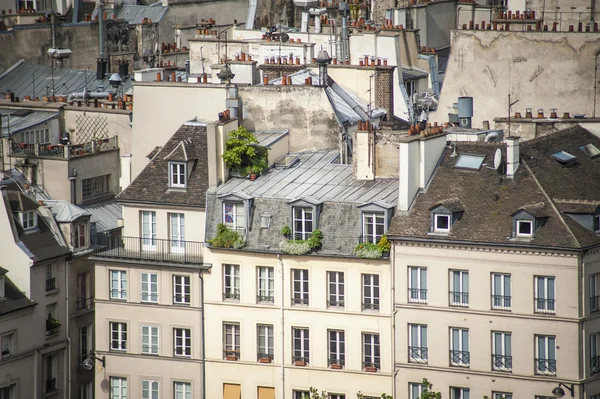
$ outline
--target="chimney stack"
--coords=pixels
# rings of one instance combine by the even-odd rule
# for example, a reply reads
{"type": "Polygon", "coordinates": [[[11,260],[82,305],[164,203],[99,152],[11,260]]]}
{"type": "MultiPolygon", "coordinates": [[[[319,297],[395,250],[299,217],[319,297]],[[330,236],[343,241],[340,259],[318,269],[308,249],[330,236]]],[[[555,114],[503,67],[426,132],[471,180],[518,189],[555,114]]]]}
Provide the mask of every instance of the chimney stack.
{"type": "Polygon", "coordinates": [[[520,160],[519,137],[512,136],[505,139],[507,144],[507,167],[506,172],[507,178],[513,178],[520,165],[520,160]]]}
{"type": "Polygon", "coordinates": [[[392,122],[394,118],[394,101],[393,94],[394,92],[393,75],[395,67],[377,67],[375,75],[375,106],[386,110],[388,122],[392,122]]]}
{"type": "Polygon", "coordinates": [[[316,60],[316,61],[319,66],[319,82],[321,86],[328,86],[328,77],[327,66],[332,60],[328,54],[325,50],[321,49],[316,60]]]}

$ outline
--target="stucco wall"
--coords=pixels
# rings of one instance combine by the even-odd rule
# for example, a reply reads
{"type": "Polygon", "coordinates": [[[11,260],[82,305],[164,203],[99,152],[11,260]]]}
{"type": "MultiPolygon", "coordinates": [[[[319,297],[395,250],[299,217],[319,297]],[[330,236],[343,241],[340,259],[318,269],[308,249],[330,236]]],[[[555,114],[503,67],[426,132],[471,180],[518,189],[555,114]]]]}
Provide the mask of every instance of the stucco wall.
{"type": "Polygon", "coordinates": [[[507,113],[507,96],[510,92],[512,102],[519,100],[518,104],[512,107],[513,112],[519,111],[523,114],[525,108],[546,109],[557,108],[560,116],[565,112],[594,115],[594,98],[598,95],[594,91],[594,72],[597,52],[600,48],[600,38],[596,33],[535,32],[460,31],[452,31],[453,44],[437,112],[430,114],[431,122],[444,122],[448,120],[448,110],[460,95],[473,96],[474,102],[473,128],[480,126],[483,120],[492,120],[507,113]]]}
{"type": "Polygon", "coordinates": [[[156,211],[156,239],[170,239],[170,228],[169,213],[183,213],[185,226],[184,236],[186,241],[204,242],[204,238],[205,212],[195,209],[191,209],[168,207],[136,207],[125,205],[123,208],[123,213],[124,225],[123,236],[130,237],[142,237],[140,211],[156,211]]]}
{"type": "MultiPolygon", "coordinates": [[[[78,127],[87,131],[89,130],[88,126],[84,123],[85,118],[88,120],[93,119],[103,126],[106,126],[105,130],[98,131],[106,131],[106,137],[118,136],[118,143],[121,154],[131,154],[131,142],[132,128],[130,118],[132,111],[112,110],[83,109],[76,107],[66,106],[64,109],[64,125],[67,132],[71,132],[71,129],[76,129],[70,138],[72,143],[75,144],[82,142],[79,138],[78,127]]],[[[89,137],[87,135],[81,138],[89,137]]]]}

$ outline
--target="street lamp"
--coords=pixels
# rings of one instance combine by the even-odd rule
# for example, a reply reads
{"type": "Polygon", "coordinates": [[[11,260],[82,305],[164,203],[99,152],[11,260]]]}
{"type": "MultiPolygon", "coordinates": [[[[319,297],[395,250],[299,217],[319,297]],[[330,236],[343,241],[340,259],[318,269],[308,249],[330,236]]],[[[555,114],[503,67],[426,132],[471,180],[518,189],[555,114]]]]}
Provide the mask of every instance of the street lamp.
{"type": "Polygon", "coordinates": [[[106,360],[105,355],[100,358],[96,357],[94,351],[91,351],[86,359],[85,358],[81,364],[82,368],[87,371],[92,370],[94,367],[95,360],[96,360],[100,361],[103,367],[104,368],[105,368],[106,360]]]}
{"type": "Polygon", "coordinates": [[[560,398],[564,397],[565,393],[563,387],[570,391],[571,395],[571,397],[574,397],[574,384],[570,384],[559,383],[558,386],[553,389],[552,392],[555,398],[560,398]]]}

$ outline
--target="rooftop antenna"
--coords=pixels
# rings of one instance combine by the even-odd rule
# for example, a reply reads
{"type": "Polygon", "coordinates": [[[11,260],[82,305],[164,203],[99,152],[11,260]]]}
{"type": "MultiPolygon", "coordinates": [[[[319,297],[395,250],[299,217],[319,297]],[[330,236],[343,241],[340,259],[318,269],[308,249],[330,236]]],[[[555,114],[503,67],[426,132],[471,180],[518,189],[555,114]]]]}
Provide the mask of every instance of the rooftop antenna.
{"type": "Polygon", "coordinates": [[[513,102],[511,102],[511,96],[509,92],[508,97],[508,137],[511,137],[511,110],[512,106],[519,102],[519,100],[517,100],[513,102]]]}

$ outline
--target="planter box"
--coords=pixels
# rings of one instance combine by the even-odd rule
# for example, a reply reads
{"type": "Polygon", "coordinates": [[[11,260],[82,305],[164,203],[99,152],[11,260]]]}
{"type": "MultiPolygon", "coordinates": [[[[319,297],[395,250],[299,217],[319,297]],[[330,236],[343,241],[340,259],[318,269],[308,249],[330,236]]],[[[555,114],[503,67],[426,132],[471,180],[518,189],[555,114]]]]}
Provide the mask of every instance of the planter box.
{"type": "Polygon", "coordinates": [[[231,361],[238,361],[237,356],[233,355],[227,355],[226,358],[226,360],[231,361]]]}
{"type": "Polygon", "coordinates": [[[341,370],[343,367],[343,365],[339,364],[331,364],[330,367],[332,369],[341,370]]]}
{"type": "Polygon", "coordinates": [[[365,371],[368,372],[377,372],[377,368],[376,367],[368,366],[369,367],[365,367],[365,371]]]}
{"type": "Polygon", "coordinates": [[[303,360],[296,360],[294,363],[295,366],[306,366],[306,362],[303,360]]]}
{"type": "Polygon", "coordinates": [[[272,359],[267,357],[262,357],[264,358],[259,358],[259,363],[271,363],[272,361],[272,359]]]}

